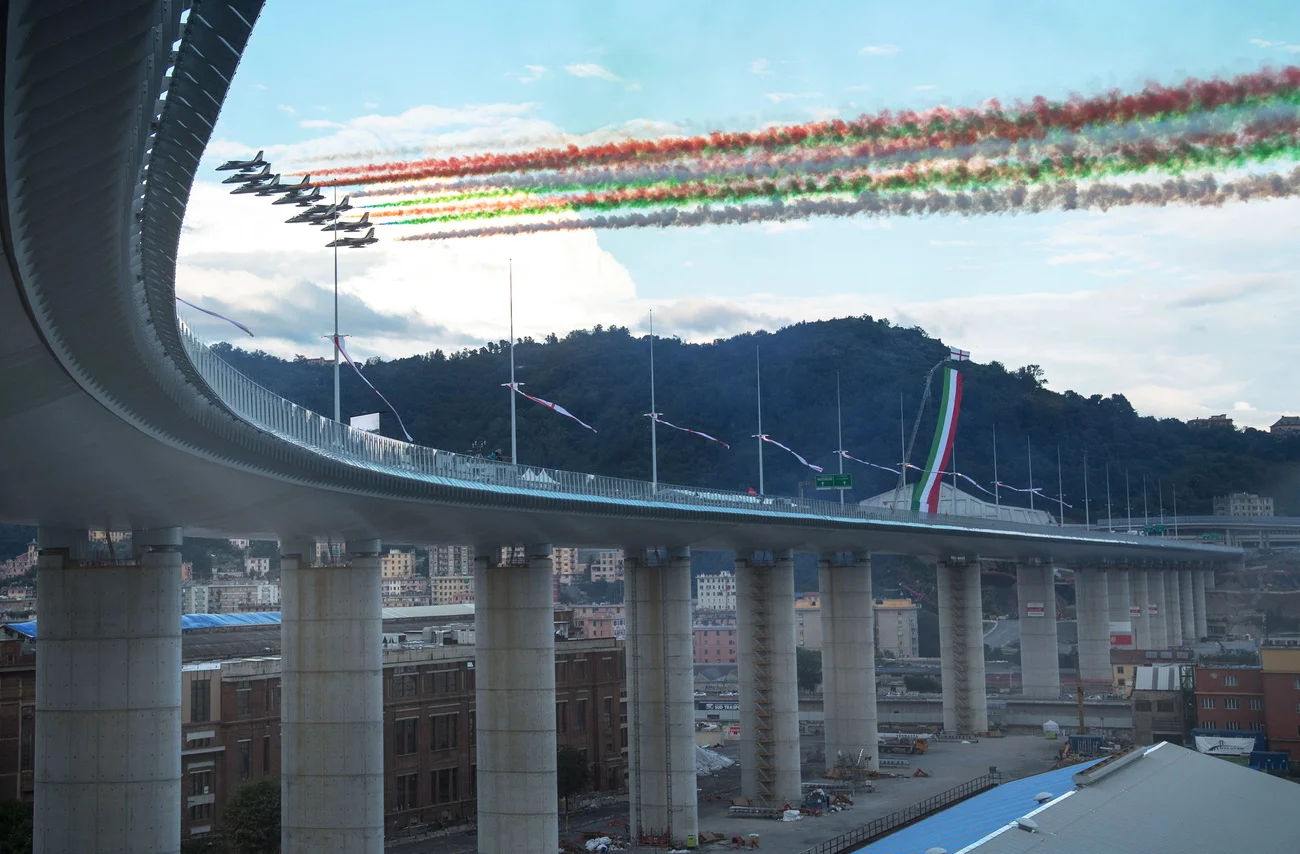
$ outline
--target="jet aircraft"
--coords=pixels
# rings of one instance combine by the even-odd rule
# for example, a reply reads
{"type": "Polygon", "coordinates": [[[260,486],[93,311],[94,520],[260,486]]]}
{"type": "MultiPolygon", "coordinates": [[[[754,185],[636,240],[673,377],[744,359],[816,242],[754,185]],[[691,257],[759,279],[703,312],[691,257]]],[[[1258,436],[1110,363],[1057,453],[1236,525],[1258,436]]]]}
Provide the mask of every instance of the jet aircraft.
{"type": "Polygon", "coordinates": [[[342,248],[363,248],[379,241],[374,235],[374,229],[372,226],[367,233],[362,237],[347,237],[349,236],[338,237],[333,241],[326,245],[327,248],[337,247],[342,248]]]}
{"type": "Polygon", "coordinates": [[[369,220],[369,211],[366,211],[358,221],[348,221],[338,220],[323,227],[322,231],[343,231],[350,232],[363,230],[372,226],[369,220]]]}
{"type": "Polygon", "coordinates": [[[229,184],[244,184],[270,180],[271,176],[270,169],[270,164],[266,164],[260,171],[252,172],[241,172],[223,179],[222,183],[229,184]]]}
{"type": "Polygon", "coordinates": [[[272,175],[270,181],[247,184],[245,184],[232,190],[230,194],[250,194],[269,195],[280,192],[285,192],[288,188],[280,184],[280,175],[272,175]]]}
{"type": "Polygon", "coordinates": [[[264,160],[263,156],[264,152],[259,150],[253,159],[244,161],[236,160],[231,160],[217,167],[215,171],[225,171],[238,170],[242,172],[246,172],[255,170],[259,167],[268,166],[268,162],[264,160]]]}
{"type": "Polygon", "coordinates": [[[318,201],[323,200],[324,196],[317,187],[308,187],[300,189],[296,187],[292,189],[281,198],[276,200],[271,204],[298,204],[302,206],[308,206],[312,203],[318,201]]]}

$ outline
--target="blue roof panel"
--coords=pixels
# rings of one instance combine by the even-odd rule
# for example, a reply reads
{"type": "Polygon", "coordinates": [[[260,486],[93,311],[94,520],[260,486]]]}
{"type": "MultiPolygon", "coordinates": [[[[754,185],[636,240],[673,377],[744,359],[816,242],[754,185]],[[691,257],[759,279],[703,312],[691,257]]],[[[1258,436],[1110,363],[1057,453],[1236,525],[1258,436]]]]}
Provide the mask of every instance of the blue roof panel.
{"type": "MultiPolygon", "coordinates": [[[[219,614],[190,614],[181,616],[181,631],[197,629],[256,625],[277,625],[281,623],[281,612],[249,612],[247,613],[219,614]]],[[[6,624],[6,628],[29,637],[37,638],[37,622],[33,621],[6,624]]]]}
{"type": "Polygon", "coordinates": [[[961,802],[926,819],[857,850],[863,854],[916,854],[938,846],[954,853],[1038,807],[1033,797],[1043,791],[1058,796],[1074,788],[1071,777],[1101,760],[1095,760],[1004,783],[989,791],[961,802]]]}

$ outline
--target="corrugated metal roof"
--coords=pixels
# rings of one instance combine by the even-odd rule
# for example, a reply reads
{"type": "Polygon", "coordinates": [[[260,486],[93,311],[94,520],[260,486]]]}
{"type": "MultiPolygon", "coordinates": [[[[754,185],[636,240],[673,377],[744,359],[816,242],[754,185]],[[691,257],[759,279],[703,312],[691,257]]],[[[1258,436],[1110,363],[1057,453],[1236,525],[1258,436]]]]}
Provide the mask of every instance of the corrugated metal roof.
{"type": "Polygon", "coordinates": [[[1140,851],[1144,854],[1176,854],[1241,851],[1253,854],[1296,854],[1300,837],[1300,785],[1167,743],[1146,749],[1144,756],[1103,776],[1100,768],[1068,797],[1054,802],[1033,816],[1038,829],[1030,834],[1013,826],[969,849],[948,848],[954,854],[1090,854],[1103,851],[1140,851]]]}
{"type": "Polygon", "coordinates": [[[1007,782],[990,791],[961,802],[931,817],[860,849],[864,854],[917,854],[933,847],[942,847],[953,853],[1038,807],[1033,797],[1042,792],[1059,795],[1073,788],[1071,777],[1080,770],[1097,763],[1090,762],[1007,782]]]}
{"type": "Polygon", "coordinates": [[[1180,670],[1178,665],[1168,664],[1164,665],[1139,666],[1136,670],[1134,690],[1176,691],[1180,689],[1180,670]]]}

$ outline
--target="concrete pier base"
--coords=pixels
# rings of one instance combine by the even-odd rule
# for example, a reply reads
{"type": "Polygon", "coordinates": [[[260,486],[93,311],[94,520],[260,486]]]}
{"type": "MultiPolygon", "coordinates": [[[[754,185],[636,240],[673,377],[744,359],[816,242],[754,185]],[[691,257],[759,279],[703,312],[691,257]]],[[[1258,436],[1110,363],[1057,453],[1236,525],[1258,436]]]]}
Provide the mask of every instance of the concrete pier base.
{"type": "Polygon", "coordinates": [[[1183,570],[1178,573],[1180,580],[1180,594],[1183,642],[1187,644],[1193,643],[1205,636],[1198,632],[1196,617],[1196,596],[1194,588],[1193,575],[1192,570],[1183,570]]]}
{"type": "Polygon", "coordinates": [[[1146,570],[1150,606],[1148,610],[1150,637],[1150,649],[1162,650],[1170,647],[1166,618],[1168,607],[1165,582],[1167,574],[1161,570],[1146,570]]]}
{"type": "Polygon", "coordinates": [[[529,546],[527,566],[494,567],[496,550],[476,548],[476,555],[492,554],[494,558],[476,558],[475,658],[477,719],[478,854],[554,854],[558,841],[555,710],[555,649],[551,545],[529,546]]]}
{"type": "Polygon", "coordinates": [[[1195,612],[1194,616],[1197,639],[1208,637],[1206,601],[1207,576],[1212,576],[1212,572],[1202,571],[1193,571],[1193,595],[1195,612]]]}
{"type": "MultiPolygon", "coordinates": [[[[1129,572],[1125,569],[1108,569],[1106,573],[1107,591],[1109,606],[1109,621],[1113,624],[1128,624],[1130,635],[1133,631],[1132,618],[1130,614],[1130,606],[1131,598],[1130,593],[1129,572]]],[[[1133,648],[1132,643],[1118,645],[1122,648],[1133,648]]]]}
{"type": "Polygon", "coordinates": [[[859,756],[869,757],[871,770],[878,770],[877,718],[874,619],[870,556],[866,553],[856,553],[850,565],[836,565],[833,554],[824,556],[819,565],[822,631],[823,698],[825,722],[825,757],[828,770],[836,764],[838,756],[854,763],[859,756]]]}
{"type": "Polygon", "coordinates": [[[39,654],[37,658],[33,851],[38,852],[121,852],[163,854],[180,851],[181,804],[181,531],[175,528],[133,533],[134,554],[104,561],[90,558],[85,530],[65,531],[42,528],[39,535],[39,654]]]}
{"type": "Polygon", "coordinates": [[[1149,604],[1153,601],[1148,587],[1150,574],[1143,569],[1131,569],[1129,573],[1130,597],[1130,607],[1129,611],[1133,627],[1134,649],[1153,649],[1149,612],[1149,604]]]}
{"type": "Polygon", "coordinates": [[[1086,683],[1110,685],[1112,676],[1109,654],[1109,612],[1106,574],[1103,570],[1088,568],[1078,568],[1075,572],[1078,642],[1080,677],[1086,683]]]}
{"type": "Polygon", "coordinates": [[[1176,570],[1165,572],[1165,593],[1168,610],[1166,618],[1166,625],[1169,647],[1180,647],[1183,643],[1182,608],[1182,595],[1180,573],[1176,570]]]}
{"type": "Polygon", "coordinates": [[[988,723],[983,648],[981,583],[978,563],[956,563],[938,562],[937,573],[944,730],[963,734],[988,731],[988,723]]]}
{"type": "Polygon", "coordinates": [[[1028,698],[1058,699],[1061,693],[1058,648],[1058,634],[1053,567],[1042,564],[1017,566],[1016,579],[1021,646],[1022,694],[1028,698]]]}
{"type": "Polygon", "coordinates": [[[666,837],[679,843],[698,835],[695,762],[691,580],[689,547],[669,550],[665,565],[653,565],[633,549],[625,549],[627,692],[629,720],[629,798],[632,833],[666,837]]]}
{"type": "Polygon", "coordinates": [[[801,800],[801,759],[798,724],[798,700],[792,551],[779,551],[772,566],[752,565],[739,559],[736,563],[738,654],[740,693],[741,747],[740,756],[742,797],[769,803],[794,803],[801,800]]]}
{"type": "Polygon", "coordinates": [[[282,540],[282,703],[281,850],[286,854],[382,853],[384,840],[384,774],[382,676],[382,610],[379,540],[348,541],[349,565],[314,566],[315,542],[301,538],[282,540]]]}

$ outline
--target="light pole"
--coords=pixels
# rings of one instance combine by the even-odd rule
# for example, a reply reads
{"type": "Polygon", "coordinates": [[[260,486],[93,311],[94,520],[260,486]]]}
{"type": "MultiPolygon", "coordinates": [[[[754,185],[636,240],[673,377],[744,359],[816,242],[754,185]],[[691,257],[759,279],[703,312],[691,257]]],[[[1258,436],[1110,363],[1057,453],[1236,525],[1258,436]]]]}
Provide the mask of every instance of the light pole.
{"type": "Polygon", "coordinates": [[[756,395],[757,401],[758,443],[759,495],[765,494],[763,460],[763,436],[761,416],[762,412],[761,405],[761,365],[760,348],[756,344],[756,395]]]}
{"type": "Polygon", "coordinates": [[[657,494],[657,420],[658,416],[655,399],[654,348],[653,313],[652,309],[649,313],[650,354],[650,376],[652,463],[652,488],[657,494]]]}
{"type": "Polygon", "coordinates": [[[508,264],[509,325],[510,343],[510,405],[511,427],[511,465],[517,465],[517,440],[516,397],[517,387],[515,375],[515,336],[513,322],[513,273],[512,258],[509,258],[508,264]]]}
{"type": "MultiPolygon", "coordinates": [[[[837,403],[837,439],[839,450],[837,453],[839,474],[843,474],[844,465],[842,433],[842,415],[840,381],[840,375],[837,370],[836,377],[837,403]]],[[[839,490],[840,503],[842,507],[845,502],[844,494],[845,490],[841,487],[839,490]]]]}
{"type": "MultiPolygon", "coordinates": [[[[334,277],[334,329],[332,342],[334,346],[334,418],[335,422],[341,422],[340,389],[340,363],[338,289],[338,247],[337,242],[338,232],[336,229],[333,249],[334,277]]],[[[337,186],[333,188],[334,205],[337,206],[337,186]]]]}

